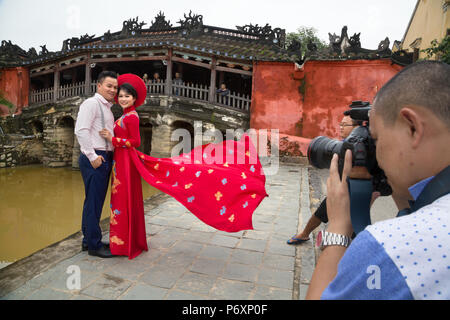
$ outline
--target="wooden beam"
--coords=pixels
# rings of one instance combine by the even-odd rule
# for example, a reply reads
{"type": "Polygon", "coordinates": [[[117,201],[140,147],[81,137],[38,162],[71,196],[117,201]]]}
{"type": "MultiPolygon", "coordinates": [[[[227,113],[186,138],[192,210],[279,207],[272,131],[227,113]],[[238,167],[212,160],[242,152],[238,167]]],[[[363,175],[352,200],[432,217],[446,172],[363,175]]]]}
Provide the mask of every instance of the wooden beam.
{"type": "Polygon", "coordinates": [[[58,66],[59,65],[55,65],[54,72],[54,91],[53,102],[57,102],[58,98],[58,90],[60,86],[60,70],[58,66]]]}
{"type": "Polygon", "coordinates": [[[113,62],[132,61],[143,61],[162,60],[167,60],[168,56],[142,56],[140,57],[134,57],[106,58],[101,58],[91,59],[91,63],[96,63],[113,62]]]}
{"type": "Polygon", "coordinates": [[[86,61],[82,61],[74,63],[68,65],[60,66],[59,65],[59,70],[62,71],[68,69],[74,68],[76,67],[85,65],[86,61]]]}
{"type": "Polygon", "coordinates": [[[182,58],[180,58],[175,56],[171,58],[173,59],[171,60],[178,62],[189,64],[205,68],[210,69],[211,69],[211,65],[209,64],[196,61],[189,60],[182,58]]]}
{"type": "Polygon", "coordinates": [[[91,89],[91,80],[92,82],[91,75],[91,70],[90,66],[91,62],[91,53],[88,53],[85,63],[85,94],[86,96],[90,96],[92,94],[91,89]]]}
{"type": "Polygon", "coordinates": [[[172,48],[169,48],[167,62],[166,82],[166,93],[167,95],[171,95],[172,93],[172,75],[173,65],[172,58],[173,52],[172,48]]]}
{"type": "Polygon", "coordinates": [[[222,71],[226,72],[242,74],[251,76],[253,75],[252,71],[248,71],[237,69],[225,67],[219,66],[217,66],[216,69],[218,71],[222,71]]]}
{"type": "Polygon", "coordinates": [[[54,72],[54,68],[53,68],[46,70],[35,73],[30,73],[30,78],[41,76],[47,74],[53,73],[54,72]]]}
{"type": "Polygon", "coordinates": [[[211,103],[213,103],[215,102],[216,92],[216,67],[217,59],[213,57],[212,59],[211,68],[211,77],[210,82],[209,97],[208,101],[211,103]]]}

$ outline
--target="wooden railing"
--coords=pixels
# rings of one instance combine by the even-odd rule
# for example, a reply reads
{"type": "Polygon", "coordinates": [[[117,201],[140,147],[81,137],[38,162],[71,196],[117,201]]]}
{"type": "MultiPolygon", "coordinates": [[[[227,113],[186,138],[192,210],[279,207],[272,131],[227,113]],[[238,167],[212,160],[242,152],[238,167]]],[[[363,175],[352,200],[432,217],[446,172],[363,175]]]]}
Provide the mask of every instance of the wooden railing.
{"type": "Polygon", "coordinates": [[[65,85],[61,86],[58,90],[58,97],[59,99],[63,99],[77,96],[81,96],[84,95],[85,91],[85,84],[84,82],[80,82],[78,83],[65,85]]]}
{"type": "Polygon", "coordinates": [[[47,89],[43,89],[39,90],[31,91],[30,96],[30,105],[35,104],[40,104],[49,102],[53,101],[54,93],[54,88],[49,88],[47,89]]]}
{"type": "Polygon", "coordinates": [[[172,96],[178,96],[207,102],[209,98],[209,87],[206,85],[195,84],[180,82],[174,82],[172,85],[172,96]]]}
{"type": "MultiPolygon", "coordinates": [[[[174,81],[172,84],[172,89],[171,96],[180,97],[207,102],[211,102],[209,98],[210,87],[206,85],[187,83],[174,81]]],[[[227,95],[215,94],[213,103],[245,111],[249,111],[250,109],[251,100],[249,96],[229,92],[227,95]]],[[[91,93],[86,94],[86,86],[84,82],[80,82],[73,84],[65,85],[58,88],[57,99],[58,100],[79,96],[85,96],[91,93]]],[[[30,96],[30,105],[39,104],[50,103],[55,101],[54,96],[54,87],[46,89],[31,91],[30,96]]],[[[153,80],[147,82],[148,96],[159,95],[163,95],[167,94],[167,83],[162,79],[159,83],[153,80]]],[[[96,92],[97,81],[90,84],[90,92],[92,93],[96,92]]]]}
{"type": "Polygon", "coordinates": [[[154,95],[165,94],[166,89],[165,91],[166,84],[165,80],[155,81],[157,80],[150,80],[146,83],[147,87],[147,94],[150,95],[154,95]]]}
{"type": "Polygon", "coordinates": [[[230,92],[229,94],[225,95],[220,94],[216,94],[215,101],[218,104],[227,106],[235,108],[242,110],[246,110],[246,111],[250,110],[251,98],[247,95],[242,94],[238,94],[240,93],[234,94],[230,92]]]}

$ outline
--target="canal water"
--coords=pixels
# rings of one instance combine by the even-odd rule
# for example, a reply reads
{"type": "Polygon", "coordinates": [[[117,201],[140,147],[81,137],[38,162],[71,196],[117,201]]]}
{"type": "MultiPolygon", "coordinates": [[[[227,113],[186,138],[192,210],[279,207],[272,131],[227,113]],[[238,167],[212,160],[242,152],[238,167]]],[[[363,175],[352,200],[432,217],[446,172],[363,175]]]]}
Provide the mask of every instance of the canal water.
{"type": "MultiPolygon", "coordinates": [[[[0,268],[25,257],[39,250],[64,239],[69,236],[81,230],[81,220],[84,197],[84,187],[80,171],[69,168],[45,168],[41,165],[0,169],[0,268]]],[[[143,199],[160,192],[143,181],[143,199]]],[[[102,219],[109,217],[110,195],[109,189],[102,214],[102,219]]]]}

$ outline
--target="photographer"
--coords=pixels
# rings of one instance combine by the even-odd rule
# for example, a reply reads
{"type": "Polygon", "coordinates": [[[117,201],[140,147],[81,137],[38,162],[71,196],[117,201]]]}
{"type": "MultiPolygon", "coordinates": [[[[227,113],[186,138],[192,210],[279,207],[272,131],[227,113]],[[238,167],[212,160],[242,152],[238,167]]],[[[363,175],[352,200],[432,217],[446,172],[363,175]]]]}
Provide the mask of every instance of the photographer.
{"type": "MultiPolygon", "coordinates": [[[[295,235],[286,242],[290,245],[295,245],[303,243],[309,240],[309,235],[322,223],[328,223],[327,211],[326,206],[326,197],[320,204],[315,212],[308,221],[303,231],[296,235],[295,235]]],[[[347,138],[349,136],[353,129],[362,124],[361,121],[354,120],[349,116],[344,116],[339,125],[340,129],[340,136],[342,140],[347,138]]],[[[372,203],[380,194],[379,192],[374,192],[372,198],[372,203]]]]}
{"type": "Polygon", "coordinates": [[[350,214],[350,199],[348,190],[347,177],[352,174],[352,152],[347,149],[341,181],[338,170],[338,155],[333,156],[330,169],[330,176],[327,182],[327,210],[329,219],[328,234],[338,234],[333,239],[334,244],[327,243],[320,257],[313,275],[306,299],[450,299],[450,240],[450,66],[444,63],[432,61],[424,61],[408,66],[391,79],[377,94],[370,116],[370,130],[372,138],[376,141],[376,155],[379,165],[384,171],[397,199],[410,199],[410,208],[402,208],[397,217],[369,226],[356,237],[347,249],[353,229],[350,214]]]}

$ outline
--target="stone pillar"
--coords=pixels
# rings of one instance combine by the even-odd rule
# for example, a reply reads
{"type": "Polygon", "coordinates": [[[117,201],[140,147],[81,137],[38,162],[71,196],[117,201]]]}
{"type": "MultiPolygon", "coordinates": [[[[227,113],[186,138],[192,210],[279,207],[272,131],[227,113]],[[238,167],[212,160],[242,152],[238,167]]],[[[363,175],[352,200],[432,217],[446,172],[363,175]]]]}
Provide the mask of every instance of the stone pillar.
{"type": "Polygon", "coordinates": [[[216,90],[216,66],[217,60],[213,56],[211,66],[211,77],[209,93],[209,100],[207,100],[211,103],[213,103],[215,102],[216,90]]]}
{"type": "Polygon", "coordinates": [[[171,156],[171,126],[165,123],[160,125],[153,127],[152,132],[152,140],[151,155],[152,157],[163,158],[171,156]]]}
{"type": "Polygon", "coordinates": [[[79,165],[78,161],[80,154],[80,146],[77,138],[75,134],[74,136],[72,154],[72,168],[75,169],[79,169],[79,165]]]}

